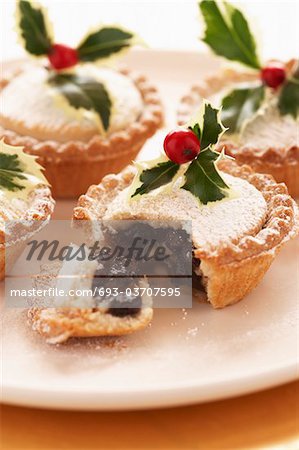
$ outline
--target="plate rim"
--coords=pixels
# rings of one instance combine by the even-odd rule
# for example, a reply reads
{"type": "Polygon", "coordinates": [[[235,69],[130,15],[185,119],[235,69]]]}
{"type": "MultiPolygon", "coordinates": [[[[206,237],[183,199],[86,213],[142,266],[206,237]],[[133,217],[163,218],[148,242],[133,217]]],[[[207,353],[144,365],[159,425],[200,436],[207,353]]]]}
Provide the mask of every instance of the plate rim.
{"type": "MultiPolygon", "coordinates": [[[[197,404],[226,399],[244,395],[275,387],[299,379],[299,363],[297,354],[297,358],[283,365],[272,365],[270,369],[252,372],[234,377],[228,377],[209,383],[200,384],[194,379],[190,382],[179,382],[166,386],[161,384],[158,388],[154,386],[146,386],[146,390],[141,388],[131,388],[127,391],[123,388],[98,391],[94,390],[80,391],[73,388],[69,390],[48,387],[46,391],[44,388],[35,388],[7,382],[3,383],[3,363],[1,368],[2,376],[0,391],[0,399],[2,403],[10,405],[50,409],[98,411],[109,411],[160,408],[197,404]]],[[[165,55],[179,58],[187,55],[191,58],[198,58],[203,57],[218,63],[221,59],[200,50],[150,49],[132,49],[134,59],[138,55],[165,55]]],[[[2,61],[2,67],[6,64],[19,62],[25,58],[12,58],[2,61]]]]}
{"type": "Polygon", "coordinates": [[[176,383],[171,386],[160,385],[159,388],[146,386],[146,389],[130,388],[130,390],[120,389],[96,391],[92,390],[83,390],[47,389],[18,386],[6,383],[2,388],[1,402],[10,405],[49,409],[99,411],[108,411],[158,408],[163,407],[171,407],[204,403],[213,401],[217,401],[244,395],[275,387],[299,379],[299,363],[296,361],[276,368],[248,374],[244,376],[225,378],[216,382],[201,384],[194,382],[184,383],[176,383]]]}

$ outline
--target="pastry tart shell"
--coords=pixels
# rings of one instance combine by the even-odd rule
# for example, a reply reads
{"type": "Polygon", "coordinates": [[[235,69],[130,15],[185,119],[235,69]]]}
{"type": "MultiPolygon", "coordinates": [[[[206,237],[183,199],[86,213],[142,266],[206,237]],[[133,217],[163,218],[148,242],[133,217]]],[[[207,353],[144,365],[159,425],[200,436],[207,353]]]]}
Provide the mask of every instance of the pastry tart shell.
{"type": "Polygon", "coordinates": [[[153,312],[152,308],[142,308],[137,318],[131,317],[121,318],[106,314],[98,310],[70,308],[61,309],[49,308],[45,309],[33,308],[29,310],[28,315],[33,330],[38,332],[41,336],[45,337],[48,343],[59,343],[64,342],[71,337],[117,336],[129,334],[142,329],[148,325],[152,318],[153,312]]]}
{"type": "MultiPolygon", "coordinates": [[[[145,328],[150,322],[153,315],[152,302],[150,297],[145,296],[142,300],[142,306],[136,314],[121,317],[111,314],[107,308],[88,307],[84,308],[70,307],[60,307],[42,308],[35,306],[29,309],[28,316],[32,329],[46,339],[47,343],[52,344],[62,343],[73,337],[82,337],[119,336],[129,334],[145,328]]],[[[34,282],[35,288],[46,288],[55,285],[58,273],[49,266],[43,268],[40,274],[35,278],[34,282]]],[[[140,285],[146,287],[148,286],[146,280],[141,280],[140,285]]]]}
{"type": "MultiPolygon", "coordinates": [[[[30,222],[34,220],[40,222],[33,228],[37,230],[48,222],[54,210],[54,201],[51,196],[51,191],[46,185],[40,185],[35,188],[30,195],[28,208],[24,211],[23,215],[18,218],[18,220],[23,222],[22,239],[14,239],[14,230],[12,229],[10,235],[4,230],[0,230],[0,280],[3,280],[5,276],[5,270],[6,266],[10,266],[16,260],[23,250],[26,243],[26,232],[28,231],[28,238],[32,236],[32,230],[30,222]],[[27,231],[25,228],[29,227],[27,231]]],[[[5,211],[1,211],[2,217],[8,220],[5,215],[5,211]]]]}
{"type": "MultiPolygon", "coordinates": [[[[290,238],[295,236],[298,231],[298,209],[296,203],[290,196],[285,185],[276,183],[270,175],[255,174],[249,166],[240,166],[233,161],[226,160],[220,163],[220,168],[229,174],[246,180],[253,185],[262,193],[267,205],[267,218],[261,229],[253,235],[245,235],[236,242],[232,242],[228,245],[219,246],[216,252],[199,248],[194,248],[194,256],[201,261],[200,268],[205,283],[207,298],[214,308],[221,308],[239,301],[254,288],[258,285],[284,243],[290,238]]],[[[118,193],[130,184],[134,175],[134,169],[130,166],[120,174],[106,176],[99,185],[90,187],[86,194],[80,197],[77,206],[74,210],[73,220],[99,220],[103,217],[108,206],[118,193]]],[[[143,217],[138,216],[139,220],[147,219],[146,210],[143,217]]]]}
{"type": "MultiPolygon", "coordinates": [[[[24,146],[27,153],[38,156],[38,161],[45,169],[45,174],[52,187],[53,198],[74,198],[84,193],[91,184],[98,183],[107,173],[117,173],[132,161],[140,151],[147,139],[151,137],[163,123],[163,115],[162,106],[156,89],[144,76],[124,68],[119,71],[133,80],[142,97],[144,104],[143,112],[138,120],[122,131],[116,132],[107,137],[96,135],[87,142],[75,140],[66,143],[50,140],[41,141],[30,136],[26,136],[0,126],[0,136],[4,137],[7,144],[24,146]]],[[[5,69],[4,65],[3,75],[0,81],[0,89],[5,87],[12,79],[23,70],[19,67],[5,69]]]]}

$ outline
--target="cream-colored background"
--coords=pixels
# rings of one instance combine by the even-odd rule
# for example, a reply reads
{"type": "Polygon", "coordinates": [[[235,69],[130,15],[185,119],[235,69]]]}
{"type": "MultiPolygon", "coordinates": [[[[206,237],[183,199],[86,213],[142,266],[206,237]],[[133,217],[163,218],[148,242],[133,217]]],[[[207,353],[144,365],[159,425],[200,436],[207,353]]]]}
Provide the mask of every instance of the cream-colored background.
{"type": "MultiPolygon", "coordinates": [[[[100,23],[119,23],[137,32],[151,48],[202,50],[206,48],[200,43],[198,38],[202,33],[202,25],[199,19],[197,0],[124,0],[120,1],[110,0],[66,0],[62,1],[54,0],[41,0],[42,4],[48,8],[51,20],[55,23],[56,41],[75,46],[89,27],[98,25],[100,23]]],[[[276,0],[267,1],[263,0],[243,0],[236,3],[247,13],[259,39],[259,45],[264,58],[293,56],[298,53],[299,31],[299,2],[295,0],[282,1],[276,0]]],[[[1,0],[1,54],[3,58],[22,56],[23,52],[18,44],[14,30],[14,16],[15,0],[1,0]]]]}

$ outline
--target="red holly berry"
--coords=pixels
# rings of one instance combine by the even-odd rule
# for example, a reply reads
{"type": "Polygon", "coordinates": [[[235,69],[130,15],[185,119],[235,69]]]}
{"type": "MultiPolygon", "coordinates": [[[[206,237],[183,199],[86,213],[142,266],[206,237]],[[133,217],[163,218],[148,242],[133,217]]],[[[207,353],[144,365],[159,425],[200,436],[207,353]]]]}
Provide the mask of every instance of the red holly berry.
{"type": "Polygon", "coordinates": [[[48,58],[53,68],[57,70],[65,69],[73,66],[77,64],[79,60],[79,58],[77,50],[67,46],[60,44],[54,44],[51,49],[48,55],[48,58]]]}
{"type": "Polygon", "coordinates": [[[167,134],[164,141],[164,150],[169,159],[174,162],[178,164],[182,164],[188,162],[192,160],[197,156],[200,151],[200,142],[197,136],[190,130],[180,130],[176,131],[173,131],[167,134]]]}
{"type": "Polygon", "coordinates": [[[268,65],[261,70],[261,78],[264,84],[270,87],[275,89],[279,87],[285,80],[286,78],[286,74],[285,67],[281,64],[276,62],[268,65]]]}

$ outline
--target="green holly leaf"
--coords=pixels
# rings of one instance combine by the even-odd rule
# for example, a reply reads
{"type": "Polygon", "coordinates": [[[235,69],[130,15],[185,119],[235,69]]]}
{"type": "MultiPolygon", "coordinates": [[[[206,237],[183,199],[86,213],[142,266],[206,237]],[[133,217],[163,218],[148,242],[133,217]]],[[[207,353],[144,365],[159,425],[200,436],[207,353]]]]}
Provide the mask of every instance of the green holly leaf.
{"type": "Polygon", "coordinates": [[[195,123],[194,125],[190,125],[188,128],[197,136],[200,141],[201,139],[201,130],[199,124],[200,123],[195,123]]]}
{"type": "Polygon", "coordinates": [[[105,87],[102,83],[91,78],[70,74],[55,74],[49,77],[49,83],[62,95],[63,95],[71,106],[77,109],[81,108],[94,111],[98,114],[106,131],[109,127],[112,103],[108,93],[105,87]]]}
{"type": "Polygon", "coordinates": [[[201,134],[201,151],[205,150],[208,147],[217,143],[221,134],[224,132],[224,128],[221,122],[218,117],[219,115],[219,109],[214,108],[208,103],[205,104],[203,119],[203,124],[201,134]]]}
{"type": "Polygon", "coordinates": [[[219,160],[225,157],[224,152],[220,153],[213,150],[213,146],[218,142],[220,136],[225,130],[219,118],[219,114],[220,110],[212,107],[211,104],[204,102],[198,117],[194,118],[190,123],[189,129],[197,136],[201,144],[201,149],[199,155],[190,163],[186,163],[181,166],[171,161],[161,162],[161,159],[150,162],[153,167],[140,165],[139,169],[143,170],[139,175],[139,184],[141,181],[142,185],[135,190],[137,175],[130,189],[135,191],[131,197],[145,194],[159,187],[169,183],[184,174],[185,178],[185,183],[181,188],[189,191],[203,203],[219,200],[227,196],[229,187],[222,178],[218,171],[215,163],[219,160]]]}
{"type": "Polygon", "coordinates": [[[16,147],[6,144],[3,139],[0,142],[0,188],[9,192],[21,191],[40,183],[49,184],[42,173],[42,168],[36,161],[36,157],[31,155],[25,154],[22,147],[16,147]]]}
{"type": "Polygon", "coordinates": [[[131,196],[132,197],[145,194],[164,185],[169,183],[173,178],[178,171],[180,166],[172,161],[165,161],[167,162],[162,162],[151,168],[144,170],[140,175],[139,179],[142,184],[131,196]]]}
{"type": "Polygon", "coordinates": [[[265,93],[265,89],[263,85],[252,87],[246,87],[233,90],[227,96],[223,98],[222,103],[221,119],[222,119],[224,126],[228,128],[230,133],[239,132],[245,120],[251,118],[260,107],[264,99],[265,93]]]}
{"type": "Polygon", "coordinates": [[[12,155],[14,154],[8,155],[0,152],[0,187],[10,191],[14,191],[21,190],[26,187],[18,182],[18,180],[23,180],[27,178],[22,174],[23,170],[17,155],[12,155]]]}
{"type": "Polygon", "coordinates": [[[188,128],[194,132],[200,141],[201,151],[205,150],[208,147],[217,143],[221,135],[224,133],[225,129],[223,126],[219,117],[220,110],[212,107],[211,103],[204,102],[198,117],[194,118],[191,122],[191,124],[188,128]]]}
{"type": "Polygon", "coordinates": [[[203,40],[212,50],[216,54],[230,60],[237,61],[245,65],[255,69],[261,69],[261,64],[257,55],[256,44],[247,22],[242,12],[227,2],[223,2],[220,8],[217,1],[211,0],[202,0],[199,5],[202,15],[206,25],[205,35],[203,40]]]}
{"type": "Polygon", "coordinates": [[[284,115],[290,114],[296,119],[299,113],[299,64],[293,75],[286,82],[282,87],[279,96],[278,105],[280,113],[284,115]]]}
{"type": "Polygon", "coordinates": [[[200,200],[203,204],[207,204],[209,202],[220,200],[228,195],[228,192],[224,191],[229,189],[229,187],[222,178],[217,169],[215,163],[220,158],[221,154],[212,150],[210,147],[207,150],[201,151],[196,159],[191,162],[185,174],[185,182],[182,188],[189,191],[200,200]]]}
{"type": "Polygon", "coordinates": [[[129,48],[134,42],[134,35],[130,32],[114,27],[105,27],[88,35],[78,47],[77,49],[80,61],[94,61],[100,59],[109,57],[113,54],[118,53],[124,49],[129,48]]]}
{"type": "Polygon", "coordinates": [[[17,9],[18,25],[20,34],[24,44],[25,49],[30,53],[36,56],[47,55],[52,45],[52,41],[48,27],[46,18],[40,6],[33,5],[30,1],[21,0],[18,2],[17,9]]]}

